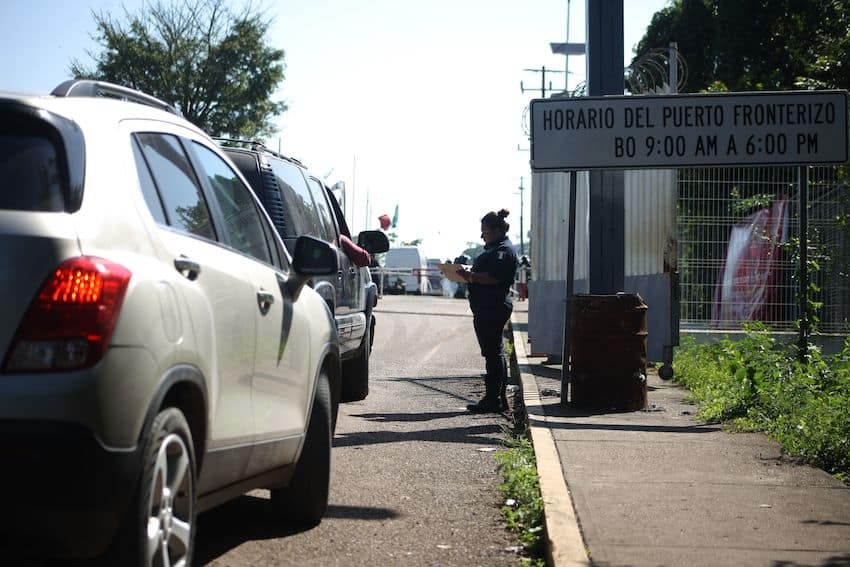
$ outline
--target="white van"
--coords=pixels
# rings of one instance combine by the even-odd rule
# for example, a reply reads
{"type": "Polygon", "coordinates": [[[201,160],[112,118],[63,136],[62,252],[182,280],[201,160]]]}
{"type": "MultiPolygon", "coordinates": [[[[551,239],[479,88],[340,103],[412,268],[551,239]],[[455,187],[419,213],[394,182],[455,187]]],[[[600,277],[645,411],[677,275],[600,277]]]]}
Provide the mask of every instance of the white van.
{"type": "Polygon", "coordinates": [[[418,295],[431,292],[427,274],[427,260],[423,252],[417,247],[400,247],[398,248],[390,248],[386,253],[384,267],[386,274],[384,285],[384,293],[400,292],[418,295]]]}

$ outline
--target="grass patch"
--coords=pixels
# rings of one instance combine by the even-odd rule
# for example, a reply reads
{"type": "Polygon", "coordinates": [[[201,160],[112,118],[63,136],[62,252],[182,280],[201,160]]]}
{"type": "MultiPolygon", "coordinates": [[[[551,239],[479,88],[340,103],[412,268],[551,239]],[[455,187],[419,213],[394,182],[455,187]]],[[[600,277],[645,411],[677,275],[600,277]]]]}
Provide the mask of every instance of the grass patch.
{"type": "Polygon", "coordinates": [[[545,519],[543,502],[541,495],[534,451],[524,426],[520,426],[514,429],[508,429],[504,444],[506,448],[495,453],[495,457],[504,480],[499,487],[504,499],[500,511],[509,530],[517,535],[527,556],[522,559],[524,564],[539,567],[545,566],[545,543],[543,536],[545,519]]]}
{"type": "Polygon", "coordinates": [[[675,354],[676,380],[690,390],[690,398],[699,408],[697,417],[709,422],[722,422],[729,429],[743,431],[762,431],[778,441],[787,453],[825,470],[846,482],[850,481],[850,339],[846,342],[842,351],[834,356],[823,356],[818,348],[811,346],[804,360],[800,360],[795,346],[777,344],[760,324],[749,327],[744,338],[735,342],[725,339],[711,344],[697,345],[692,337],[685,337],[675,354]]]}

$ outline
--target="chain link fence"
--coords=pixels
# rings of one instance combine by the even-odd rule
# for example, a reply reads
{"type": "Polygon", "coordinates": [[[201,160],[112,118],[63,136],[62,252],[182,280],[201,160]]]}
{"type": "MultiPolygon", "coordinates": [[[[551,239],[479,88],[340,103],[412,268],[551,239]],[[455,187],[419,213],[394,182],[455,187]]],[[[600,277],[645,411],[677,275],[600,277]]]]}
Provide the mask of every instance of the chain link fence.
{"type": "MultiPolygon", "coordinates": [[[[680,278],[680,321],[682,330],[712,329],[736,330],[749,321],[763,321],[776,331],[792,331],[800,317],[799,250],[799,216],[798,167],[771,167],[679,169],[677,173],[678,267],[680,278]]],[[[850,195],[848,189],[848,170],[844,167],[810,167],[808,198],[808,234],[809,280],[813,283],[811,298],[819,304],[815,312],[817,330],[823,333],[846,334],[850,328],[850,264],[848,257],[850,238],[850,195]]]]}

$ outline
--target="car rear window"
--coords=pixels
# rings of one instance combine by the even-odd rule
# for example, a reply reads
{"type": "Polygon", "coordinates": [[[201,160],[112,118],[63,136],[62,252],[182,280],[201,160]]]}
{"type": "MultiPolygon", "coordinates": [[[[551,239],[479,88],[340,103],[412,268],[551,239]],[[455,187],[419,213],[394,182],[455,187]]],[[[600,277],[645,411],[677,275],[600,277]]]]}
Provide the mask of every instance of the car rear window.
{"type": "Polygon", "coordinates": [[[62,212],[65,206],[62,188],[62,177],[56,148],[51,141],[43,137],[33,135],[11,134],[0,133],[0,210],[15,210],[49,212],[62,212]]]}
{"type": "Polygon", "coordinates": [[[279,186],[284,203],[284,210],[286,234],[280,234],[286,240],[294,239],[303,235],[308,235],[323,239],[325,238],[319,219],[319,212],[310,192],[305,179],[298,167],[288,162],[277,159],[271,159],[271,165],[279,186]]]}

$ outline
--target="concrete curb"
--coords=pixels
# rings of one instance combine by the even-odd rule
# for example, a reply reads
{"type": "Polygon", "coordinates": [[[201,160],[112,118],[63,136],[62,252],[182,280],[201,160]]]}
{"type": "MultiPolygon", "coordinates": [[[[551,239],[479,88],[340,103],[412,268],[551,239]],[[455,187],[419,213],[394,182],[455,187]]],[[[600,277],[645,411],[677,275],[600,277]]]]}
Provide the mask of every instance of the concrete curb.
{"type": "Polygon", "coordinates": [[[554,567],[573,567],[591,565],[580,530],[572,498],[567,485],[556,446],[549,427],[534,377],[521,370],[529,365],[526,348],[522,335],[514,330],[516,321],[512,321],[514,349],[520,378],[520,385],[532,443],[535,454],[542,498],[544,505],[547,563],[554,567]]]}

